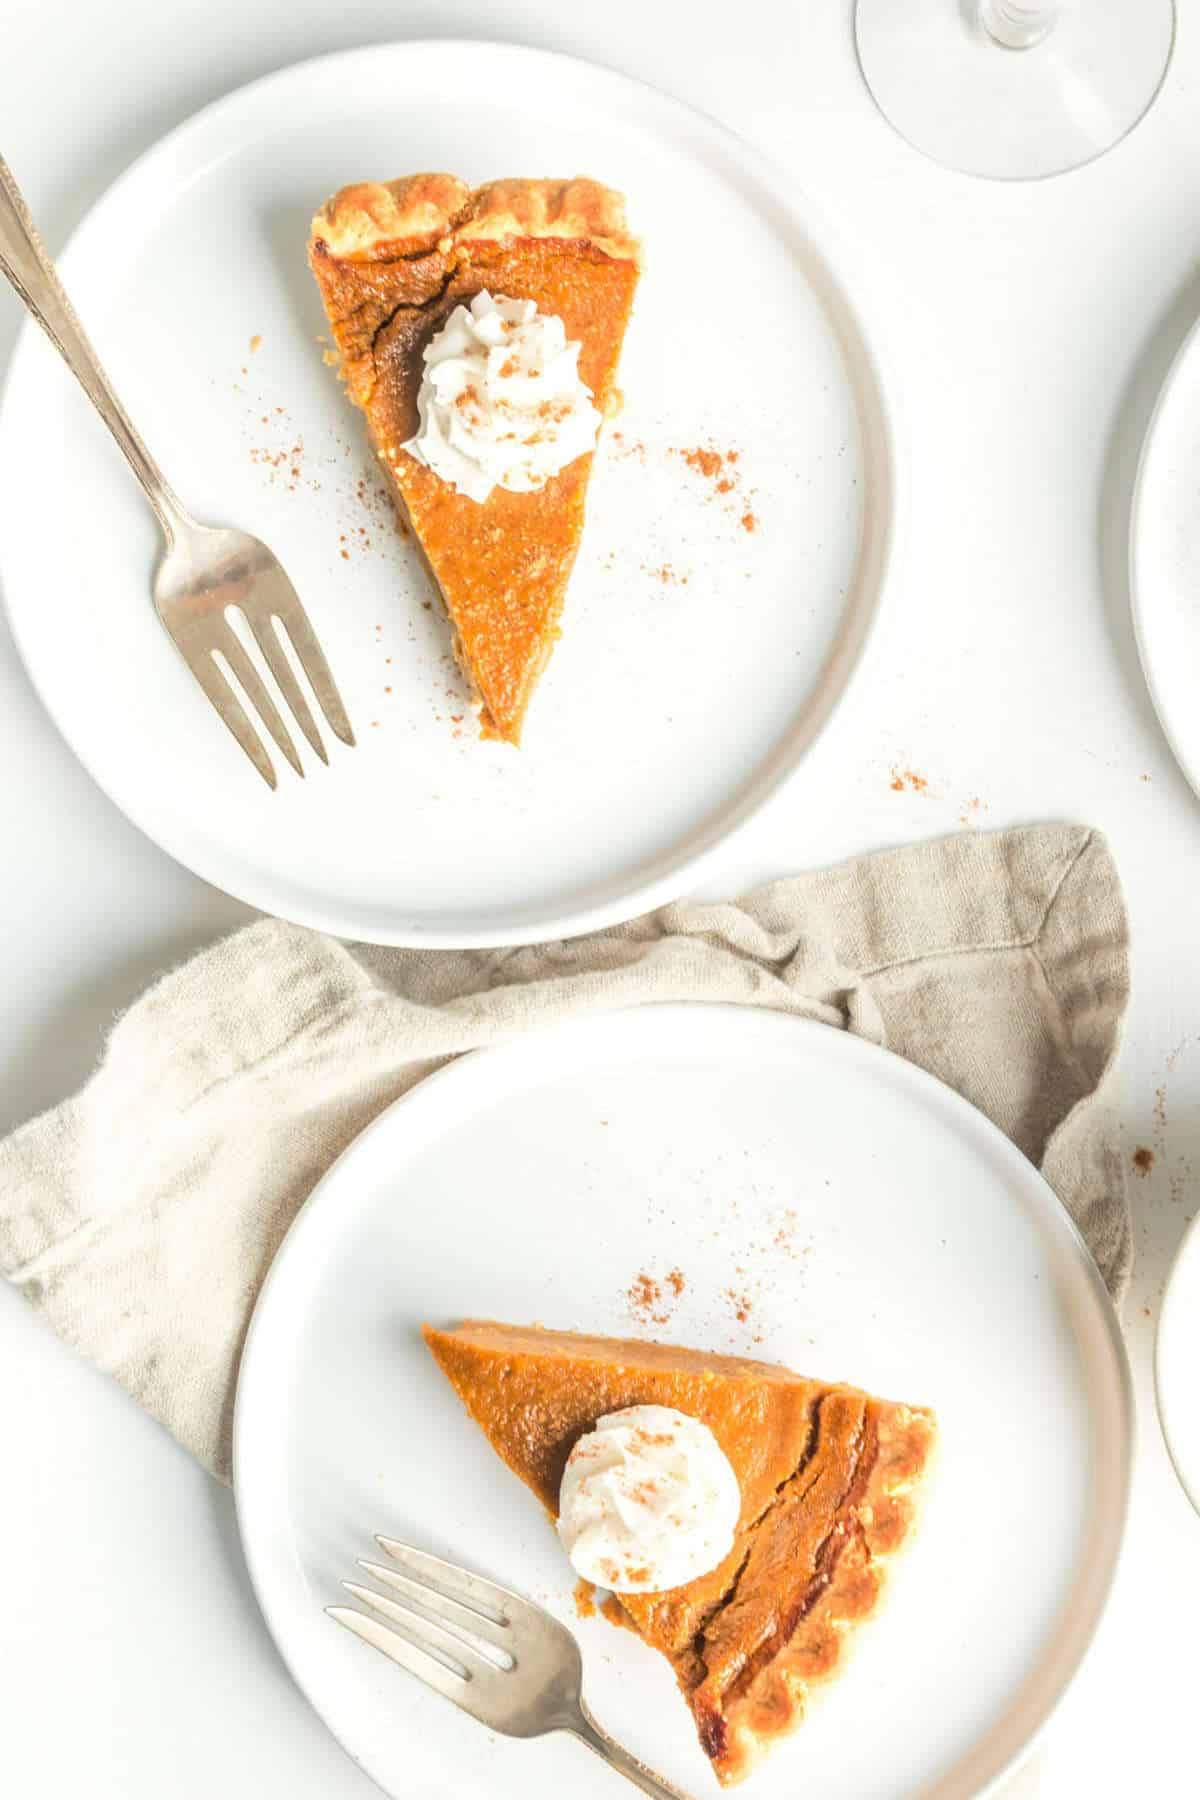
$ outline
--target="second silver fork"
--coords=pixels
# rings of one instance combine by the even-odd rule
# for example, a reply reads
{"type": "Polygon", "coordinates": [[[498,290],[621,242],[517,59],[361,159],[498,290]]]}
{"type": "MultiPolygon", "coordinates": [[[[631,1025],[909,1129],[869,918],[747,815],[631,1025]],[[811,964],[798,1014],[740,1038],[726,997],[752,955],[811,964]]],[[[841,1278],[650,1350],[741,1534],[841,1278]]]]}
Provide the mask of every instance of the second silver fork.
{"type": "Polygon", "coordinates": [[[390,1560],[389,1565],[360,1561],[359,1565],[386,1593],[353,1581],[341,1584],[369,1613],[345,1606],[328,1607],[329,1616],[494,1731],[523,1739],[562,1730],[577,1737],[653,1800],[688,1800],[682,1791],[652,1771],[596,1725],[582,1698],[582,1663],[578,1644],[570,1631],[543,1608],[484,1577],[397,1540],[379,1535],[375,1540],[390,1560]]]}

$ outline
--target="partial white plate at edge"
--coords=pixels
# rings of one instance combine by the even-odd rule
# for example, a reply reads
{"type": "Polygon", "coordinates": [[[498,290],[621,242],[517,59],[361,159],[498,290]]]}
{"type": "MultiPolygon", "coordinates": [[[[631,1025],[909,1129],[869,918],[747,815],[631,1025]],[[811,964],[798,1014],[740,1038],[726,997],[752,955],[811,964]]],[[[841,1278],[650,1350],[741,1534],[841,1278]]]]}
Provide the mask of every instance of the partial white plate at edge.
{"type": "Polygon", "coordinates": [[[1155,1381],[1158,1410],[1164,1436],[1178,1479],[1196,1511],[1200,1514],[1200,1220],[1193,1220],[1177,1250],[1160,1305],[1155,1346],[1155,1381]]]}
{"type": "Polygon", "coordinates": [[[1130,536],[1130,584],[1134,628],[1145,678],[1158,718],[1181,770],[1200,795],[1200,712],[1195,701],[1200,676],[1200,320],[1189,331],[1168,372],[1146,432],[1133,493],[1130,536]]]}

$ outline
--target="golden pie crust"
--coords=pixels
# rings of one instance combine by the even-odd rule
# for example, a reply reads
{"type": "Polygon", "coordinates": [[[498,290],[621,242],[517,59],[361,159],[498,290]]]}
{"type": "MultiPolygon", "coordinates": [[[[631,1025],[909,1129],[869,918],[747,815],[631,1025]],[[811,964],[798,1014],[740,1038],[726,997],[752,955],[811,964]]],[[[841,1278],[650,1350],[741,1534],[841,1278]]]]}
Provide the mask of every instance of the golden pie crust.
{"type": "Polygon", "coordinates": [[[812,1381],[778,1365],[704,1353],[686,1348],[472,1320],[448,1331],[423,1327],[429,1349],[498,1454],[555,1516],[563,1470],[574,1443],[602,1414],[640,1403],[673,1406],[709,1426],[738,1477],[742,1505],[734,1546],[718,1568],[673,1591],[616,1596],[632,1628],[670,1661],[716,1775],[726,1786],[742,1779],[767,1748],[802,1722],[812,1693],[839,1671],[852,1632],[878,1608],[887,1563],[913,1533],[918,1493],[935,1443],[936,1424],[929,1410],[880,1400],[849,1386],[812,1381]]]}
{"type": "Polygon", "coordinates": [[[623,196],[591,180],[499,180],[473,190],[452,175],[425,173],[386,183],[368,182],[345,187],[323,206],[312,222],[309,251],[350,397],[361,409],[400,510],[423,554],[451,621],[456,655],[472,687],[484,732],[517,744],[532,691],[559,635],[559,621],[582,532],[591,454],[579,457],[532,494],[496,488],[482,504],[460,494],[403,449],[416,431],[424,349],[452,311],[482,291],[527,300],[562,318],[569,339],[580,341],[579,371],[602,415],[614,402],[616,368],[639,274],[639,247],[625,225],[623,196]]]}

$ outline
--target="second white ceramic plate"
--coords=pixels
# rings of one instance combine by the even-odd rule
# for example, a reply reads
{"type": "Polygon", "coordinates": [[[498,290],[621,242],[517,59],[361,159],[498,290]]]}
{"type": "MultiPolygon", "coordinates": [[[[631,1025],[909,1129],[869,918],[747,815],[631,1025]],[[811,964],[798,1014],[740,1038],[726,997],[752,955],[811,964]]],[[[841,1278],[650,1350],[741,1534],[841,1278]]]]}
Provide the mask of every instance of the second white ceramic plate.
{"type": "Polygon", "coordinates": [[[843,691],[878,603],[893,515],[891,427],[872,358],[824,228],[739,139],[666,97],[606,70],[522,48],[440,42],[388,45],[303,64],[229,97],[160,143],[103,197],[60,261],[63,277],[125,403],[180,493],[200,518],[251,528],[275,549],[305,600],[344,693],[360,743],[269,792],[247,765],[160,629],[148,599],[157,535],[149,510],[87,404],[32,325],[19,345],[0,422],[0,552],[5,596],[22,656],[60,728],[101,785],[142,829],[191,869],[260,908],[352,938],[415,944],[514,943],[579,932],[673,897],[695,880],[704,858],[792,771],[843,691]],[[305,260],[310,215],[342,183],[434,168],[471,179],[586,171],[624,190],[647,260],[621,367],[627,410],[603,440],[561,645],[533,703],[522,752],[480,742],[414,547],[398,536],[360,422],[322,358],[323,312],[305,260]]]}
{"type": "Polygon", "coordinates": [[[481,1315],[751,1354],[937,1409],[941,1441],[921,1530],[841,1679],[753,1778],[756,1800],[976,1800],[1028,1746],[1077,1668],[1108,1590],[1124,1519],[1132,1425],[1128,1374],[1116,1322],[1093,1263],[1055,1197],[1021,1154],[969,1105],[912,1066],[831,1028],[740,1009],[667,1006],[585,1020],[465,1059],[424,1083],[361,1136],[316,1191],[285,1242],[260,1298],[244,1356],[235,1421],[235,1491],[248,1565],[271,1629],[298,1681],[349,1752],[395,1799],[614,1800],[614,1777],[575,1743],[499,1740],[330,1622],[323,1612],[379,1531],[417,1542],[533,1595],[573,1625],[584,1649],[586,1694],[600,1720],[649,1763],[697,1797],[717,1792],[667,1665],[628,1634],[572,1615],[572,1573],[538,1504],[496,1458],[423,1348],[419,1323],[481,1315]]]}

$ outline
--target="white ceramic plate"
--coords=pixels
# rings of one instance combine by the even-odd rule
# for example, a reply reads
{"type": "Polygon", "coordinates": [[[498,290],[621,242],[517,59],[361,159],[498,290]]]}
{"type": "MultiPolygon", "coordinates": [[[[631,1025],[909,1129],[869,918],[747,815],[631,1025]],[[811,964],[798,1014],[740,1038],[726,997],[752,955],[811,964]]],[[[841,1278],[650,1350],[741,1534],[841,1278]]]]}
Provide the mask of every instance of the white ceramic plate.
{"type": "Polygon", "coordinates": [[[1161,1304],[1156,1338],[1155,1367],[1157,1403],[1164,1436],[1179,1479],[1196,1510],[1200,1513],[1200,1232],[1197,1221],[1188,1229],[1175,1258],[1161,1304]]]}
{"type": "Polygon", "coordinates": [[[0,424],[3,586],[19,647],[45,702],[80,758],[126,813],[180,862],[257,907],[354,938],[395,943],[509,943],[572,933],[629,915],[684,890],[708,853],[792,771],[835,705],[860,654],[880,593],[893,519],[892,429],[875,368],[824,228],[739,139],[663,95],[609,71],[523,48],[441,42],[385,45],[300,65],[230,96],[160,143],[107,192],[61,258],[61,271],[116,386],[175,486],[201,518],[250,527],[277,551],[307,603],[345,696],[360,744],[271,794],[249,768],[159,628],[148,599],[157,528],[120,458],[41,335],[30,325],[15,358],[0,424]],[[444,166],[469,178],[586,170],[625,190],[648,257],[621,368],[627,407],[600,454],[562,642],[533,707],[522,752],[479,742],[413,547],[398,537],[360,426],[315,342],[325,323],[305,258],[309,216],[330,191],[349,180],[444,166]],[[711,447],[739,458],[710,477],[679,453],[711,447]],[[698,236],[720,246],[707,279],[696,278],[698,236]],[[727,269],[732,312],[718,304],[727,269]]]}
{"type": "Polygon", "coordinates": [[[584,1649],[586,1691],[599,1719],[659,1770],[697,1796],[717,1793],[665,1661],[606,1623],[573,1618],[571,1572],[538,1505],[496,1458],[424,1350],[418,1323],[481,1315],[749,1353],[938,1409],[942,1443],[920,1535],[895,1572],[888,1604],[801,1732],[754,1774],[757,1799],[962,1800],[978,1795],[1027,1747],[1075,1671],[1104,1603],[1122,1530],[1130,1457],[1131,1395],[1118,1328],[1094,1265],[1058,1202],[1029,1163],[972,1107],[909,1064],[830,1028],[742,1009],[668,1006],[580,1021],[461,1061],[423,1084],[360,1137],[310,1199],[273,1266],[248,1335],[235,1417],[235,1493],[250,1572],[274,1636],[301,1686],[352,1756],[396,1799],[613,1800],[613,1777],[574,1743],[499,1741],[323,1617],[376,1530],[412,1540],[530,1593],[574,1625],[584,1649]],[[640,1274],[661,1281],[676,1267],[687,1284],[648,1320],[628,1295],[640,1274]]]}
{"type": "Polygon", "coordinates": [[[1147,684],[1163,730],[1186,777],[1200,794],[1200,711],[1195,700],[1200,675],[1200,328],[1197,324],[1188,335],[1169,372],[1149,427],[1134,492],[1131,531],[1131,588],[1135,630],[1147,684]]]}

